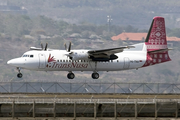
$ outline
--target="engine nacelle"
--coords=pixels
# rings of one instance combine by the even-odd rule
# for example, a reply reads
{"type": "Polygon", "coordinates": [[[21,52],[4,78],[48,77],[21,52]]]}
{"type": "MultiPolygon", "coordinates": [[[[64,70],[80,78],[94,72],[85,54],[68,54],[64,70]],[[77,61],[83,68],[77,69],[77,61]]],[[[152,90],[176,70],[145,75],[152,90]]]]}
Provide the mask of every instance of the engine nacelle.
{"type": "Polygon", "coordinates": [[[109,56],[98,56],[100,57],[96,56],[90,56],[89,58],[93,60],[94,61],[105,61],[114,60],[118,58],[119,57],[113,54],[109,56]]]}
{"type": "Polygon", "coordinates": [[[79,51],[81,50],[74,50],[76,51],[71,51],[68,55],[71,60],[85,60],[100,61],[105,61],[114,60],[118,58],[119,57],[113,54],[109,56],[107,55],[102,55],[104,54],[100,55],[90,55],[89,56],[88,51],[84,50],[79,51]]]}
{"type": "Polygon", "coordinates": [[[88,60],[89,58],[89,54],[85,51],[71,51],[73,52],[69,54],[70,59],[73,60],[88,60]]]}

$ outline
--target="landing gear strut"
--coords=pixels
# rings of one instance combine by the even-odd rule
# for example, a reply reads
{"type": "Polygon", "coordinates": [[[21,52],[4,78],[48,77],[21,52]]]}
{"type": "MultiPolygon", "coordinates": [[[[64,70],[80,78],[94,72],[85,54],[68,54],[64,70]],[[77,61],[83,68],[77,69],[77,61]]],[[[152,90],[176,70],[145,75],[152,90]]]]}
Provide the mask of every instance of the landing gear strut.
{"type": "Polygon", "coordinates": [[[17,67],[17,69],[19,73],[17,75],[18,78],[22,78],[23,74],[20,72],[21,68],[17,67]]]}
{"type": "Polygon", "coordinates": [[[92,78],[94,79],[98,79],[99,78],[99,74],[97,73],[92,73],[92,78]]]}
{"type": "Polygon", "coordinates": [[[70,79],[74,79],[75,76],[74,73],[71,72],[67,74],[67,78],[70,79]]]}

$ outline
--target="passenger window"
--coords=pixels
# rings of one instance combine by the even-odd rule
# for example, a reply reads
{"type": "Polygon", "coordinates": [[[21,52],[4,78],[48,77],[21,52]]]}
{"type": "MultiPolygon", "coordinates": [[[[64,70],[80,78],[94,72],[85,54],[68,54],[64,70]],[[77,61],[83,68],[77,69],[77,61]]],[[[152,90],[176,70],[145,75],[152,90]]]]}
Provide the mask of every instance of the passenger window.
{"type": "Polygon", "coordinates": [[[62,62],[62,60],[59,61],[62,62]]]}
{"type": "Polygon", "coordinates": [[[31,59],[33,56],[34,55],[30,55],[31,59]]]}
{"type": "Polygon", "coordinates": [[[65,61],[68,62],[68,60],[65,61]]]}
{"type": "Polygon", "coordinates": [[[65,62],[65,60],[62,61],[65,62]]]}

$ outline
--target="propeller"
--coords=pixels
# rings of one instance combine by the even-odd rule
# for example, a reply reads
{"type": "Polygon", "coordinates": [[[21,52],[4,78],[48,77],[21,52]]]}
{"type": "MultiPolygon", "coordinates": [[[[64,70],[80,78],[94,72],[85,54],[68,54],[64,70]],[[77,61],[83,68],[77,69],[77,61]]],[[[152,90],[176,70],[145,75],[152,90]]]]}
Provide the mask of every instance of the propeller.
{"type": "Polygon", "coordinates": [[[65,49],[67,52],[67,46],[65,42],[64,47],[65,45],[65,49]]]}
{"type": "Polygon", "coordinates": [[[71,42],[69,42],[69,44],[68,49],[66,43],[64,44],[65,48],[65,50],[69,53],[65,54],[65,55],[71,59],[72,59],[72,56],[69,56],[74,52],[70,52],[71,50],[71,42]]]}
{"type": "Polygon", "coordinates": [[[47,51],[47,48],[48,44],[46,43],[44,50],[45,51],[47,51]]]}
{"type": "Polygon", "coordinates": [[[41,48],[31,47],[30,46],[30,50],[36,50],[41,51],[42,50],[47,51],[47,46],[48,46],[47,42],[44,48],[42,42],[41,44],[41,48]]]}
{"type": "Polygon", "coordinates": [[[43,44],[41,42],[41,47],[43,51],[43,44]]]}
{"type": "Polygon", "coordinates": [[[67,50],[67,47],[66,43],[64,44],[65,48],[66,51],[69,52],[71,51],[71,42],[69,42],[69,46],[67,50]]]}
{"type": "Polygon", "coordinates": [[[69,44],[68,52],[70,52],[71,48],[71,41],[69,44]]]}
{"type": "Polygon", "coordinates": [[[47,48],[48,44],[46,43],[44,48],[42,42],[41,44],[41,49],[45,51],[47,51],[47,48]]]}

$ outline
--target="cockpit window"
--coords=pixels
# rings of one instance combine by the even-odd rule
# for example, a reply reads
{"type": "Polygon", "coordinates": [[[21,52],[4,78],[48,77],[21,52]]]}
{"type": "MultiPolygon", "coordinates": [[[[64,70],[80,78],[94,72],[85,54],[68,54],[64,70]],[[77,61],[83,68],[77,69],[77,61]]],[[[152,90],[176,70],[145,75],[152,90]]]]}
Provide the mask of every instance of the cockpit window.
{"type": "Polygon", "coordinates": [[[35,56],[33,55],[24,55],[21,57],[31,57],[31,58],[35,56]]]}
{"type": "Polygon", "coordinates": [[[27,55],[23,55],[23,57],[27,57],[27,55]]]}

